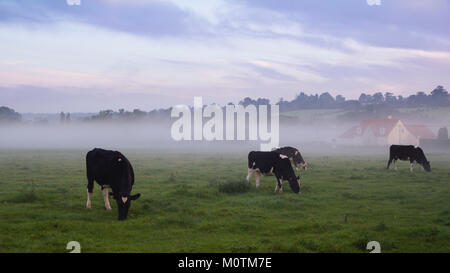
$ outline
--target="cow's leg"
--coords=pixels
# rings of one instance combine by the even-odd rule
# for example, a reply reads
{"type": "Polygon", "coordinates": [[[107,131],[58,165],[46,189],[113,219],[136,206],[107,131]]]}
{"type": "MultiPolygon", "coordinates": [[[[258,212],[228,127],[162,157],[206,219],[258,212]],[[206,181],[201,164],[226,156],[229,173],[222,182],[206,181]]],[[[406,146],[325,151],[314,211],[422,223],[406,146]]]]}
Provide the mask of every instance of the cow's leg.
{"type": "Polygon", "coordinates": [[[414,164],[414,162],[410,162],[410,172],[413,172],[414,164]]]}
{"type": "Polygon", "coordinates": [[[275,174],[277,183],[276,185],[275,192],[282,192],[282,178],[279,176],[275,174]]]}
{"type": "Polygon", "coordinates": [[[258,170],[256,173],[256,187],[258,188],[260,186],[261,174],[258,170]]]}
{"type": "Polygon", "coordinates": [[[248,169],[248,174],[246,179],[248,183],[249,185],[250,183],[250,179],[252,175],[255,170],[251,168],[248,169]]]}
{"type": "Polygon", "coordinates": [[[111,207],[109,201],[109,195],[108,188],[102,188],[102,192],[104,199],[105,206],[106,210],[111,210],[111,207]]]}
{"type": "Polygon", "coordinates": [[[396,171],[398,170],[397,162],[397,159],[394,159],[395,172],[396,171]]]}
{"type": "Polygon", "coordinates": [[[93,194],[91,191],[90,193],[88,188],[87,193],[87,199],[86,208],[91,208],[91,198],[93,194]]]}
{"type": "Polygon", "coordinates": [[[88,178],[87,193],[87,199],[86,208],[91,208],[91,198],[93,194],[94,182],[93,180],[89,179],[88,178]]]}
{"type": "Polygon", "coordinates": [[[280,184],[279,181],[278,177],[276,177],[276,186],[274,191],[275,193],[278,192],[280,188],[279,185],[280,184]]]}
{"type": "Polygon", "coordinates": [[[388,170],[390,166],[390,165],[392,162],[393,158],[391,156],[388,161],[387,168],[388,170]]]}

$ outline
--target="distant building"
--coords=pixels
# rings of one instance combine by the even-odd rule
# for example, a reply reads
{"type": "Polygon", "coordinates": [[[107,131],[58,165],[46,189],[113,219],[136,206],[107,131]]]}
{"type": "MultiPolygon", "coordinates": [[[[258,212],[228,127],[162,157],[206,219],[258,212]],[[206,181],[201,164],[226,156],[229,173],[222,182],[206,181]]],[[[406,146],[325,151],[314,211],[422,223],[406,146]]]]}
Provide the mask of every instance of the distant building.
{"type": "Polygon", "coordinates": [[[450,140],[448,135],[448,131],[446,127],[444,127],[439,129],[437,139],[421,139],[420,144],[421,147],[426,149],[429,150],[434,150],[442,152],[446,151],[446,152],[450,151],[450,140]]]}
{"type": "Polygon", "coordinates": [[[421,139],[434,139],[436,137],[430,129],[424,125],[420,125],[404,124],[400,119],[394,119],[390,116],[386,118],[366,119],[359,124],[347,130],[345,133],[338,137],[338,143],[349,145],[361,145],[380,146],[396,144],[405,145],[413,145],[418,146],[421,139]]]}

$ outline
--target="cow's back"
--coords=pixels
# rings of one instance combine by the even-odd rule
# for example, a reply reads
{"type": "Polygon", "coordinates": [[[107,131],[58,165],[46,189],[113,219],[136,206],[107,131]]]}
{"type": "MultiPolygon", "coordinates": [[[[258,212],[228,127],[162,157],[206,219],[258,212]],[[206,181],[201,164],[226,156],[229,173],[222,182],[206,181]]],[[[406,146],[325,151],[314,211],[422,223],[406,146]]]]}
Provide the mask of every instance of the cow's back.
{"type": "Polygon", "coordinates": [[[298,152],[299,151],[295,148],[288,146],[284,147],[282,147],[275,150],[273,151],[275,152],[289,157],[293,157],[294,156],[296,151],[298,152]]]}
{"type": "Polygon", "coordinates": [[[121,153],[117,151],[112,151],[96,148],[87,153],[86,158],[86,162],[87,172],[88,176],[92,176],[98,183],[103,184],[107,184],[111,181],[123,176],[130,176],[131,180],[131,186],[134,182],[134,175],[133,170],[130,163],[126,157],[121,153]]]}
{"type": "Polygon", "coordinates": [[[294,164],[305,164],[305,162],[301,154],[298,149],[297,149],[293,147],[288,146],[284,147],[273,150],[273,152],[280,153],[278,154],[284,155],[288,157],[292,160],[294,164]]]}
{"type": "Polygon", "coordinates": [[[412,145],[391,145],[390,148],[390,157],[393,158],[397,158],[402,160],[406,160],[408,159],[415,154],[415,147],[412,145]]]}
{"type": "Polygon", "coordinates": [[[257,169],[264,173],[269,172],[276,165],[277,161],[278,158],[279,160],[279,154],[274,152],[267,152],[253,151],[249,153],[248,158],[248,168],[257,169]]]}

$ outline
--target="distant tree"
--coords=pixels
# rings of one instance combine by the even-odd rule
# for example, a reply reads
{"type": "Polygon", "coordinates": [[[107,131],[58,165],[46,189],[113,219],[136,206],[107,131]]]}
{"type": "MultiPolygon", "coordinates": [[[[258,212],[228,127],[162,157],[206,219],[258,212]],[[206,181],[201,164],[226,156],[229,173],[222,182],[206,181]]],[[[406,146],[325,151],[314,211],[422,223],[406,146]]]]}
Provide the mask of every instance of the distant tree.
{"type": "Polygon", "coordinates": [[[368,99],[366,94],[365,93],[361,93],[359,98],[358,101],[362,103],[364,103],[368,102],[368,99]]]}
{"type": "Polygon", "coordinates": [[[417,92],[416,96],[416,100],[417,104],[421,105],[422,106],[426,105],[428,101],[427,96],[425,92],[419,91],[421,92],[417,92]]]}
{"type": "Polygon", "coordinates": [[[318,99],[318,103],[321,105],[330,105],[334,103],[335,101],[335,100],[332,95],[327,92],[325,92],[320,95],[318,99]]]}
{"type": "Polygon", "coordinates": [[[373,94],[373,102],[376,104],[380,104],[384,102],[384,97],[382,93],[380,92],[376,92],[378,93],[373,94]]]}
{"type": "Polygon", "coordinates": [[[65,118],[65,122],[68,123],[70,123],[71,119],[71,117],[70,113],[67,113],[65,118]]]}
{"type": "Polygon", "coordinates": [[[337,104],[338,103],[344,103],[345,101],[345,97],[344,97],[341,95],[337,95],[335,100],[337,104]]]}
{"type": "Polygon", "coordinates": [[[449,137],[447,127],[442,127],[444,128],[440,128],[438,132],[438,139],[443,139],[447,140],[449,137]]]}
{"type": "Polygon", "coordinates": [[[431,93],[431,100],[434,106],[435,105],[437,106],[442,105],[447,105],[449,101],[449,95],[446,89],[442,86],[437,86],[431,93]]]}
{"type": "Polygon", "coordinates": [[[146,117],[147,115],[147,113],[138,109],[134,109],[133,112],[133,119],[141,119],[146,117]]]}
{"type": "Polygon", "coordinates": [[[270,100],[265,98],[258,98],[256,101],[256,105],[268,105],[270,104],[270,100]]]}
{"type": "Polygon", "coordinates": [[[253,103],[256,102],[249,97],[247,97],[245,98],[239,102],[239,104],[244,106],[245,107],[251,104],[255,104],[253,103]]]}
{"type": "Polygon", "coordinates": [[[66,113],[62,112],[60,114],[60,123],[64,123],[65,121],[65,114],[66,113]]]}
{"type": "Polygon", "coordinates": [[[393,94],[393,93],[390,92],[386,92],[385,95],[385,102],[389,103],[393,103],[396,102],[396,98],[393,94]]]}
{"type": "Polygon", "coordinates": [[[12,109],[4,106],[0,106],[0,122],[16,122],[20,121],[22,117],[21,116],[20,114],[16,112],[12,109]]]}
{"type": "Polygon", "coordinates": [[[104,120],[108,120],[112,119],[114,111],[112,110],[104,110],[100,111],[98,115],[92,117],[95,119],[104,120]]]}
{"type": "Polygon", "coordinates": [[[245,98],[239,102],[239,104],[244,106],[245,107],[249,105],[256,105],[254,106],[263,105],[268,105],[270,104],[270,100],[265,98],[259,98],[256,100],[251,99],[250,97],[247,97],[245,98]]]}

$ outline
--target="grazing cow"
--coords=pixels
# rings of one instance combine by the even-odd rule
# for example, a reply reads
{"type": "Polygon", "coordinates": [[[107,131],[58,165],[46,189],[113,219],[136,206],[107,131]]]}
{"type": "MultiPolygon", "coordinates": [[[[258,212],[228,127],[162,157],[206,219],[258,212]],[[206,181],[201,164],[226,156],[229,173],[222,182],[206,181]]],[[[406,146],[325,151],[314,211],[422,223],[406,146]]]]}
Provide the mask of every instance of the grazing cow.
{"type": "Polygon", "coordinates": [[[87,153],[86,159],[87,175],[88,182],[87,189],[88,194],[86,207],[91,209],[91,199],[93,192],[94,180],[101,186],[106,210],[112,210],[109,201],[109,196],[116,200],[118,208],[118,220],[125,220],[127,216],[132,200],[137,200],[140,196],[140,194],[131,195],[132,187],[134,183],[134,174],[132,166],[126,157],[118,151],[112,151],[95,148],[87,153]],[[108,186],[112,189],[108,197],[108,186]]]}
{"type": "Polygon", "coordinates": [[[283,155],[288,157],[291,162],[296,168],[296,170],[298,170],[298,166],[301,166],[305,171],[307,168],[307,164],[304,160],[301,154],[298,150],[298,149],[291,147],[287,146],[285,147],[277,148],[272,150],[272,151],[283,155]]]}
{"type": "Polygon", "coordinates": [[[387,170],[394,159],[395,170],[397,170],[397,160],[410,160],[410,171],[413,172],[414,162],[416,162],[422,166],[422,168],[429,172],[431,170],[430,163],[427,159],[423,151],[420,147],[415,147],[411,145],[390,145],[390,153],[389,160],[387,166],[387,170]]]}
{"type": "Polygon", "coordinates": [[[301,182],[300,181],[300,177],[296,177],[295,173],[292,167],[290,160],[285,156],[279,154],[275,152],[261,152],[253,151],[248,154],[248,171],[247,180],[249,184],[252,173],[256,172],[256,187],[259,187],[260,183],[261,174],[266,175],[276,175],[277,183],[275,188],[275,192],[279,191],[282,192],[282,186],[283,180],[287,180],[289,182],[290,186],[294,193],[300,193],[301,182]]]}

